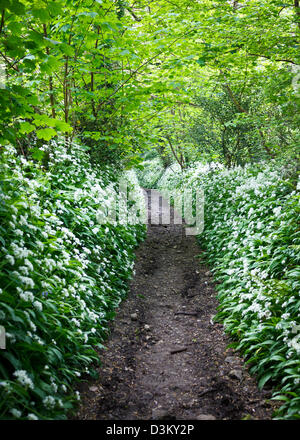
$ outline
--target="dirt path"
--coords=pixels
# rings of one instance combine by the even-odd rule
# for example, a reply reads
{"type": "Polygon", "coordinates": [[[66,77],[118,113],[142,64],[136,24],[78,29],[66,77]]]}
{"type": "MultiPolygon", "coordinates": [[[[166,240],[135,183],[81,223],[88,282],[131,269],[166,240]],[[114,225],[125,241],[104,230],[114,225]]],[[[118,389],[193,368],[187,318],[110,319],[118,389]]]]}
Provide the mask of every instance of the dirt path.
{"type": "MultiPolygon", "coordinates": [[[[107,350],[99,352],[102,364],[99,370],[99,379],[80,384],[82,403],[76,419],[120,420],[167,419],[187,420],[204,419],[239,419],[243,418],[270,419],[273,411],[273,403],[265,401],[271,395],[270,390],[259,392],[254,379],[249,376],[240,357],[227,347],[230,341],[224,333],[222,325],[212,323],[211,317],[216,314],[217,302],[213,279],[209,270],[201,261],[201,252],[194,236],[186,236],[183,225],[149,225],[147,238],[137,251],[136,272],[128,298],[123,302],[111,327],[111,334],[107,342],[107,350]]],[[[162,209],[168,208],[164,201],[162,209]]]]}

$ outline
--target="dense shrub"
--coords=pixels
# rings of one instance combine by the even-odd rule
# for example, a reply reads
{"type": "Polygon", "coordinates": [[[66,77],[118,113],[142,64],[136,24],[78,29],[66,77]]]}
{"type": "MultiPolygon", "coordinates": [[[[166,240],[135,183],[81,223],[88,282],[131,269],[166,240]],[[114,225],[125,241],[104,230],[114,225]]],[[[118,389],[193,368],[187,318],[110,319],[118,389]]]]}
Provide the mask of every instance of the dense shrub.
{"type": "Polygon", "coordinates": [[[195,167],[187,171],[184,175],[174,174],[162,178],[160,189],[175,187],[180,188],[186,187],[203,188],[205,196],[205,231],[198,237],[201,244],[205,249],[208,262],[211,263],[218,285],[219,311],[215,319],[223,321],[226,330],[234,340],[233,346],[243,353],[251,367],[250,371],[257,375],[259,387],[263,387],[268,382],[273,386],[274,398],[285,402],[274,417],[291,419],[300,417],[300,299],[299,294],[300,280],[300,235],[298,219],[299,215],[299,182],[297,188],[294,180],[287,179],[280,166],[275,163],[268,165],[254,165],[228,170],[203,171],[203,166],[195,167]]]}
{"type": "Polygon", "coordinates": [[[164,173],[164,169],[161,161],[159,157],[155,157],[145,161],[141,164],[143,168],[141,169],[137,169],[137,175],[140,185],[145,188],[156,188],[157,183],[160,178],[164,173]]]}
{"type": "MultiPolygon", "coordinates": [[[[48,170],[18,155],[13,147],[7,147],[2,154],[0,161],[1,192],[0,209],[0,239],[2,250],[0,280],[0,323],[6,330],[7,348],[0,351],[0,418],[41,419],[63,418],[79,396],[72,393],[73,383],[84,373],[93,373],[93,363],[99,359],[94,347],[100,347],[106,335],[108,320],[113,318],[115,309],[126,294],[128,280],[132,273],[135,247],[145,234],[145,225],[129,225],[117,223],[98,224],[99,212],[106,213],[114,200],[116,180],[112,169],[91,168],[84,146],[72,145],[69,153],[63,146],[53,143],[48,170]]],[[[143,197],[132,172],[127,179],[130,186],[135,188],[135,201],[143,203],[143,197]]]]}

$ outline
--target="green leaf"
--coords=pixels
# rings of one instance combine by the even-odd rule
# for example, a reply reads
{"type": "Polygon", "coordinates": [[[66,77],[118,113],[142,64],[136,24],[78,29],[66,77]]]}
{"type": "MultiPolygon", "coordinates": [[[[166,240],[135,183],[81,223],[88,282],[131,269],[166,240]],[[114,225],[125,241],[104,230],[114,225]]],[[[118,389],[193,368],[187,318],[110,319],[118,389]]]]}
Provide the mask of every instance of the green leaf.
{"type": "Polygon", "coordinates": [[[198,58],[198,60],[196,60],[197,64],[199,64],[201,66],[205,66],[206,64],[206,59],[204,58],[198,58]]]}
{"type": "Polygon", "coordinates": [[[63,121],[57,120],[55,120],[55,127],[59,130],[63,132],[66,132],[71,133],[73,130],[73,128],[67,123],[63,121]]]}
{"type": "Polygon", "coordinates": [[[273,375],[273,373],[271,372],[267,372],[269,373],[264,374],[260,379],[258,383],[258,388],[260,389],[264,388],[263,387],[266,383],[273,375]]]}
{"type": "Polygon", "coordinates": [[[43,139],[47,141],[48,141],[53,137],[57,135],[57,132],[52,128],[46,128],[44,129],[40,129],[36,131],[37,136],[39,139],[43,139]]]}
{"type": "Polygon", "coordinates": [[[51,39],[47,37],[43,37],[44,39],[45,40],[49,43],[54,46],[60,45],[61,43],[62,42],[51,39]]]}
{"type": "Polygon", "coordinates": [[[78,16],[87,16],[93,18],[97,17],[98,15],[98,13],[97,12],[89,11],[84,11],[80,13],[79,12],[78,16]]]}
{"type": "Polygon", "coordinates": [[[38,19],[44,24],[48,23],[51,19],[51,18],[47,9],[39,8],[35,8],[31,10],[33,16],[38,19]]]}
{"type": "Polygon", "coordinates": [[[33,148],[35,149],[30,149],[31,154],[34,159],[40,161],[42,161],[45,155],[45,152],[41,150],[38,148],[33,148]]]}
{"type": "MultiPolygon", "coordinates": [[[[1,9],[4,8],[5,8],[5,3],[6,3],[6,6],[10,11],[19,16],[21,16],[25,14],[25,5],[20,2],[16,0],[12,0],[14,1],[9,2],[5,2],[5,0],[3,5],[1,4],[1,9]]],[[[1,3],[2,3],[2,0],[1,1],[1,3]]]]}
{"type": "Polygon", "coordinates": [[[71,46],[67,44],[63,43],[61,43],[59,47],[60,51],[64,53],[65,55],[69,56],[73,56],[75,52],[74,53],[74,48],[71,46]]]}
{"type": "Polygon", "coordinates": [[[50,55],[51,56],[48,56],[46,60],[42,63],[40,65],[41,72],[44,72],[50,75],[60,67],[60,63],[61,64],[59,59],[55,57],[50,55]]]}
{"type": "Polygon", "coordinates": [[[22,134],[26,134],[30,133],[35,130],[36,127],[28,122],[25,121],[20,123],[20,133],[22,134]]]}
{"type": "Polygon", "coordinates": [[[20,359],[18,359],[11,353],[7,351],[6,350],[3,354],[2,352],[2,356],[8,360],[13,366],[17,371],[21,366],[22,365],[20,359]]]}

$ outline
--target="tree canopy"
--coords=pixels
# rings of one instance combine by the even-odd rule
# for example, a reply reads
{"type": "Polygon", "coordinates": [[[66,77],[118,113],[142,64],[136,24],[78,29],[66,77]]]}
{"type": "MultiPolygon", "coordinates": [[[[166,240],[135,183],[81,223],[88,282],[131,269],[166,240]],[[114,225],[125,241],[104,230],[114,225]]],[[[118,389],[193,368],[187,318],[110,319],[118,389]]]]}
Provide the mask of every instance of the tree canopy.
{"type": "Polygon", "coordinates": [[[1,144],[14,143],[25,154],[32,153],[38,160],[43,156],[38,146],[59,134],[69,139],[78,136],[90,147],[92,159],[102,162],[114,162],[130,165],[138,163],[140,152],[156,143],[162,154],[182,163],[195,157],[212,160],[216,158],[230,165],[295,151],[299,138],[297,133],[299,96],[299,33],[300,27],[299,2],[278,0],[264,1],[250,0],[232,1],[210,0],[196,1],[180,0],[175,2],[166,0],[151,1],[99,0],[2,0],[1,5],[0,40],[0,55],[2,72],[1,103],[1,144]]]}

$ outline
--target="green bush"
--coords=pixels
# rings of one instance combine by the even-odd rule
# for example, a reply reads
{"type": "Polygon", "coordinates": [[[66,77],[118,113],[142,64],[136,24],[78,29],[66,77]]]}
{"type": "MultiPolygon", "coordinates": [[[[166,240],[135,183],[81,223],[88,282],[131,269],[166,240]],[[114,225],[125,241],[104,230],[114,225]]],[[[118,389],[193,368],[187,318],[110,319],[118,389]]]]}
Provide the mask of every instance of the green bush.
{"type": "Polygon", "coordinates": [[[218,285],[219,310],[215,319],[223,322],[226,330],[234,340],[233,346],[245,356],[251,367],[250,371],[256,374],[260,388],[268,381],[273,387],[274,393],[273,398],[285,402],[274,417],[278,418],[295,419],[300,418],[300,299],[299,295],[300,279],[300,235],[298,219],[299,215],[299,182],[297,189],[294,179],[286,178],[286,174],[282,167],[274,163],[239,167],[229,170],[204,170],[201,164],[192,168],[182,175],[174,174],[165,179],[161,189],[173,187],[184,188],[184,186],[203,189],[205,197],[205,209],[204,232],[197,238],[206,251],[207,260],[212,266],[218,285]]]}
{"type": "MultiPolygon", "coordinates": [[[[79,397],[72,392],[74,382],[84,373],[93,373],[93,363],[100,361],[94,348],[101,347],[107,333],[107,322],[113,318],[115,309],[127,293],[127,281],[131,277],[134,261],[134,249],[145,234],[145,226],[141,224],[129,225],[117,223],[98,224],[99,211],[105,214],[113,202],[116,180],[114,170],[91,167],[84,147],[73,144],[69,153],[62,145],[53,143],[48,170],[18,155],[13,147],[6,147],[0,158],[1,195],[0,204],[0,240],[2,248],[0,279],[0,323],[6,330],[7,348],[0,351],[0,418],[5,419],[63,419],[79,397]]],[[[128,184],[135,188],[135,199],[143,203],[143,196],[136,182],[131,182],[134,176],[130,174],[128,184]]]]}

